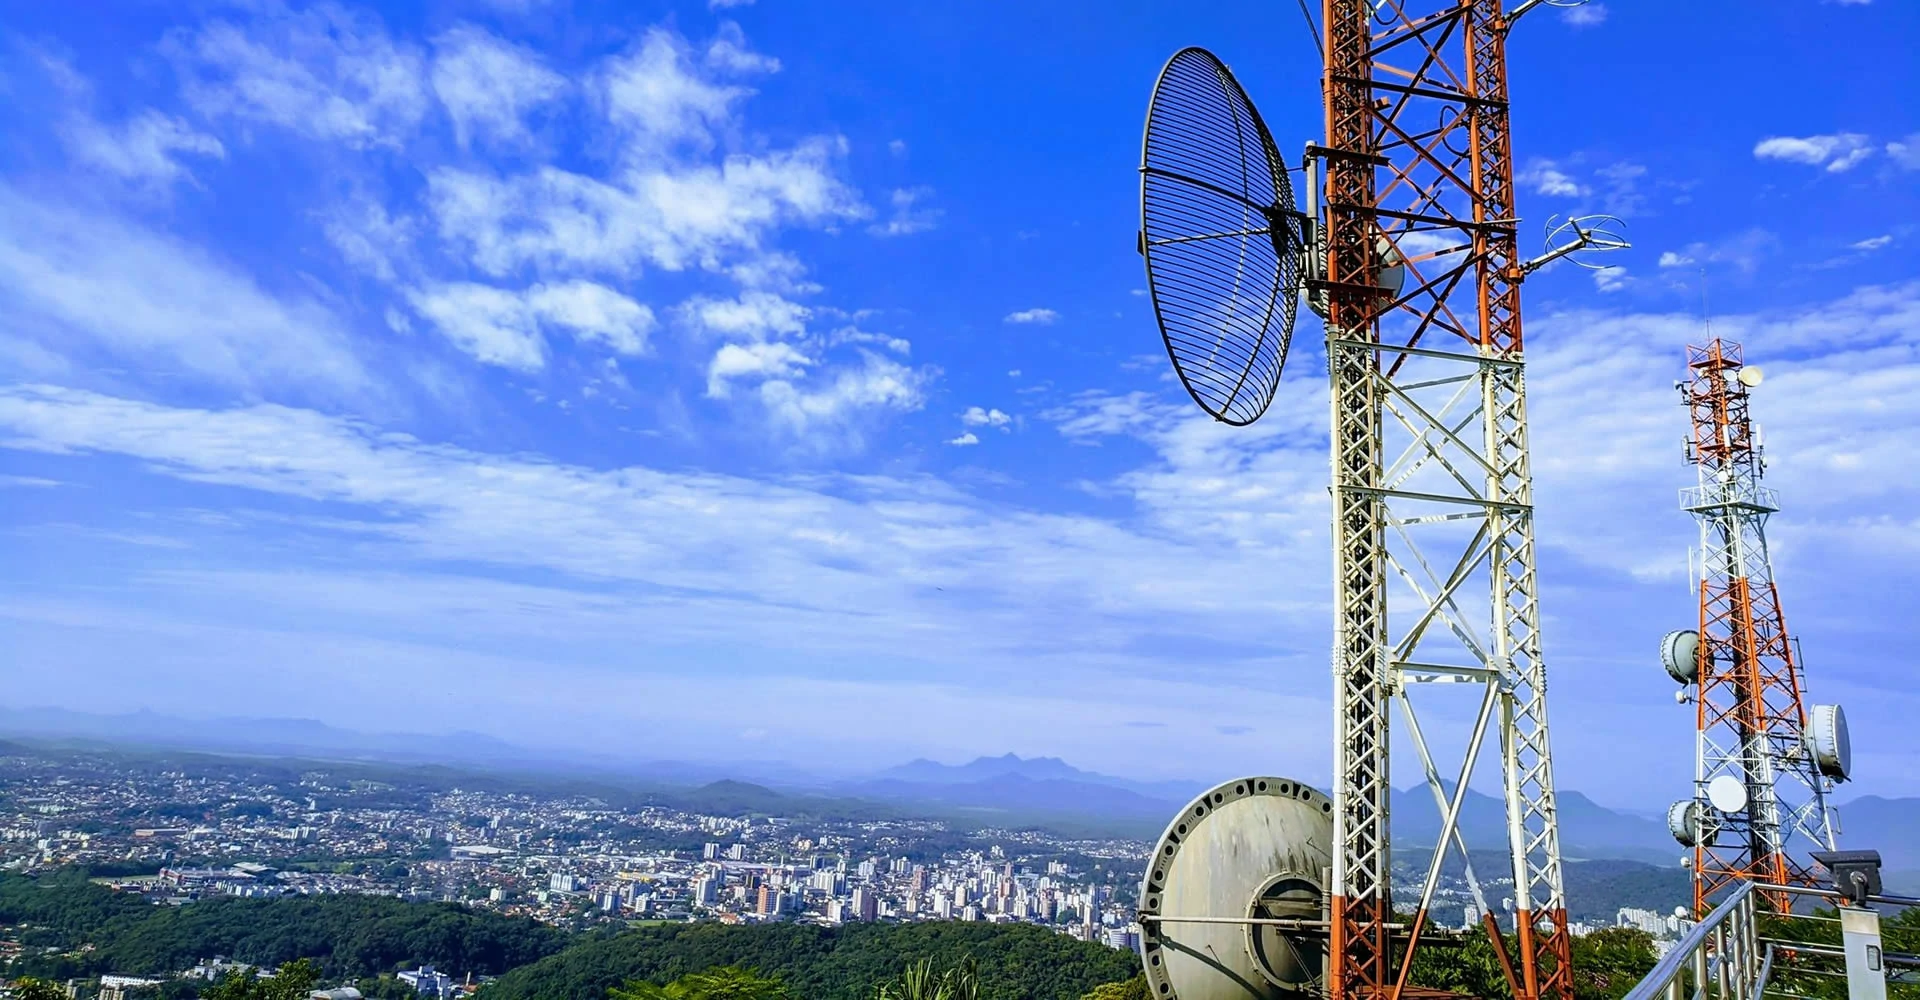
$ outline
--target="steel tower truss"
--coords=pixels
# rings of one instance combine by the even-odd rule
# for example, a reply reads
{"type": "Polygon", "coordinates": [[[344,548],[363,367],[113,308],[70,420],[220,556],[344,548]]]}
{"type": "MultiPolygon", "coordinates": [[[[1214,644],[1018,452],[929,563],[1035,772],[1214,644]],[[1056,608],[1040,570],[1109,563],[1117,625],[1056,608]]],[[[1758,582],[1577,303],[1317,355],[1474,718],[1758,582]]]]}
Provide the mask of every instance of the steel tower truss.
{"type": "MultiPolygon", "coordinates": [[[[1796,836],[1819,850],[1834,850],[1833,820],[1825,800],[1826,785],[1806,741],[1808,719],[1799,673],[1797,645],[1787,631],[1768,553],[1764,523],[1778,507],[1776,492],[1762,485],[1765,464],[1749,416],[1749,394],[1739,375],[1744,363],[1741,346],[1715,339],[1704,346],[1687,348],[1689,379],[1681,386],[1693,425],[1687,459],[1697,466],[1698,486],[1682,491],[1682,506],[1696,517],[1700,527],[1699,628],[1695,696],[1697,731],[1695,794],[1699,816],[1716,816],[1710,827],[1697,831],[1693,859],[1695,913],[1701,917],[1722,891],[1743,880],[1782,885],[1819,885],[1810,865],[1791,851],[1796,836]],[[1747,788],[1747,808],[1721,815],[1710,810],[1707,784],[1723,774],[1738,778],[1747,788]]],[[[1763,893],[1763,902],[1785,912],[1791,900],[1782,893],[1763,893]]]]}
{"type": "Polygon", "coordinates": [[[1325,168],[1325,268],[1308,292],[1326,313],[1332,409],[1333,534],[1335,553],[1335,851],[1328,986],[1334,1000],[1397,1000],[1404,993],[1442,861],[1451,848],[1467,853],[1457,825],[1461,804],[1489,726],[1497,729],[1505,794],[1517,954],[1509,955],[1492,913],[1485,919],[1517,999],[1572,997],[1540,640],[1519,289],[1528,267],[1518,256],[1505,51],[1511,16],[1494,0],[1322,0],[1326,145],[1308,151],[1325,168]],[[1411,933],[1395,938],[1388,829],[1390,715],[1396,701],[1442,817],[1442,834],[1420,890],[1411,933]],[[1477,709],[1435,714],[1453,684],[1479,694],[1477,709]],[[1462,748],[1444,758],[1432,752],[1444,743],[1462,748]]]}

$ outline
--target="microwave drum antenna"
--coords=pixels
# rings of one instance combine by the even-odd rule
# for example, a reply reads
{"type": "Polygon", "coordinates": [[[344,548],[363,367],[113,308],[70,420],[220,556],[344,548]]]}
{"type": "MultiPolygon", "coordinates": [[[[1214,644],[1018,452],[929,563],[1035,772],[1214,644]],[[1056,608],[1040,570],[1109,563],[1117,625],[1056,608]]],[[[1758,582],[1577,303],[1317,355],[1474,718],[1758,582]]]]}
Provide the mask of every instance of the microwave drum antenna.
{"type": "Polygon", "coordinates": [[[1307,238],[1307,217],[1296,209],[1287,169],[1262,118],[1226,65],[1206,49],[1190,47],[1177,52],[1162,69],[1150,102],[1141,160],[1141,228],[1139,243],[1158,324],[1177,376],[1198,405],[1217,420],[1237,427],[1257,420],[1275,396],[1296,318],[1307,238]]]}
{"type": "Polygon", "coordinates": [[[1157,843],[1140,891],[1141,955],[1152,1000],[1278,1000],[1310,993],[1324,986],[1326,941],[1323,901],[1333,851],[1332,801],[1322,793],[1290,778],[1247,777],[1223,783],[1193,800],[1172,822],[1157,843]]]}

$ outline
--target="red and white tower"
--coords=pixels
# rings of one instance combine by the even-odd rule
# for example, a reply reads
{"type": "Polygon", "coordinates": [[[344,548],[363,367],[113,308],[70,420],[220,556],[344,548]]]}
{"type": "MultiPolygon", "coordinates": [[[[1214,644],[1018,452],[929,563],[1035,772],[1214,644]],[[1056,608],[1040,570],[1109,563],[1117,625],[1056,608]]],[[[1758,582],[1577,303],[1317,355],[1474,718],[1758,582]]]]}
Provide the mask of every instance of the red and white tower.
{"type": "MultiPolygon", "coordinates": [[[[1695,915],[1702,915],[1726,888],[1742,880],[1781,885],[1815,883],[1809,850],[1834,850],[1834,820],[1826,795],[1849,775],[1850,751],[1844,716],[1837,705],[1807,706],[1799,645],[1787,630],[1764,529],[1779,500],[1764,484],[1763,450],[1749,415],[1749,391],[1761,383],[1759,368],[1744,365],[1741,346],[1717,339],[1687,349],[1689,379],[1679,384],[1692,421],[1686,458],[1697,467],[1698,484],[1683,491],[1682,504],[1700,526],[1697,631],[1670,632],[1662,642],[1663,663],[1696,709],[1696,761],[1694,794],[1670,809],[1669,828],[1683,846],[1691,847],[1695,915]]],[[[1767,902],[1783,912],[1791,900],[1775,892],[1767,902]]]]}

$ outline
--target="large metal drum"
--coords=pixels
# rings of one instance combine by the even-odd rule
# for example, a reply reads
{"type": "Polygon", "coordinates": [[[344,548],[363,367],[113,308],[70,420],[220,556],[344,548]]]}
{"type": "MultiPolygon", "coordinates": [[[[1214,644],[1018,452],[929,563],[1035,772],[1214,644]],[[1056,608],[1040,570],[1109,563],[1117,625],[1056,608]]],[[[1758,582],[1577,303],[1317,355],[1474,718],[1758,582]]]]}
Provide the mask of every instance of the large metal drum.
{"type": "Polygon", "coordinates": [[[1286,921],[1323,921],[1323,900],[1332,847],[1332,802],[1322,793],[1297,781],[1276,777],[1253,777],[1227,782],[1196,798],[1167,828],[1151,857],[1141,891],[1141,954],[1150,991],[1157,1000],[1280,1000],[1317,987],[1324,973],[1326,935],[1321,928],[1290,927],[1286,921]]]}

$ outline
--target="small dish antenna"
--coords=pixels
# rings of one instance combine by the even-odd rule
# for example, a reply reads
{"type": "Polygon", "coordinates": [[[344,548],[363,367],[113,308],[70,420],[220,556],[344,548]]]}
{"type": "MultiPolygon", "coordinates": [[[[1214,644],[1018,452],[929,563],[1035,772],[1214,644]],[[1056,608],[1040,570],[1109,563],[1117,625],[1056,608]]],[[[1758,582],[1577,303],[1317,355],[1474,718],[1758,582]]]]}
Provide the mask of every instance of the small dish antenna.
{"type": "Polygon", "coordinates": [[[1740,384],[1748,388],[1758,387],[1763,382],[1763,371],[1757,366],[1744,366],[1739,371],[1736,377],[1740,384]]]}
{"type": "Polygon", "coordinates": [[[1691,630],[1676,630],[1666,634],[1661,641],[1661,662],[1667,673],[1679,684],[1690,685],[1698,679],[1699,632],[1691,630]]]}
{"type": "Polygon", "coordinates": [[[1748,806],[1748,793],[1744,782],[1738,777],[1728,774],[1721,774],[1709,781],[1707,789],[1708,800],[1716,810],[1723,814],[1734,814],[1743,811],[1748,806]]]}
{"type": "Polygon", "coordinates": [[[1850,739],[1844,713],[1839,705],[1816,705],[1812,708],[1808,738],[1815,762],[1822,775],[1843,782],[1850,778],[1851,754],[1850,739]]]}
{"type": "Polygon", "coordinates": [[[1721,822],[1717,812],[1702,808],[1702,804],[1696,800],[1683,800],[1674,803],[1667,812],[1669,833],[1683,846],[1692,847],[1713,843],[1721,828],[1721,822]]]}
{"type": "Polygon", "coordinates": [[[1297,210],[1286,167],[1262,118],[1226,65],[1206,49],[1190,47],[1177,52],[1164,67],[1153,89],[1143,141],[1140,252],[1145,256],[1148,286],[1167,352],[1184,387],[1205,412],[1224,423],[1246,426],[1263,414],[1276,392],[1295,322],[1307,245],[1307,217],[1297,210]]]}

